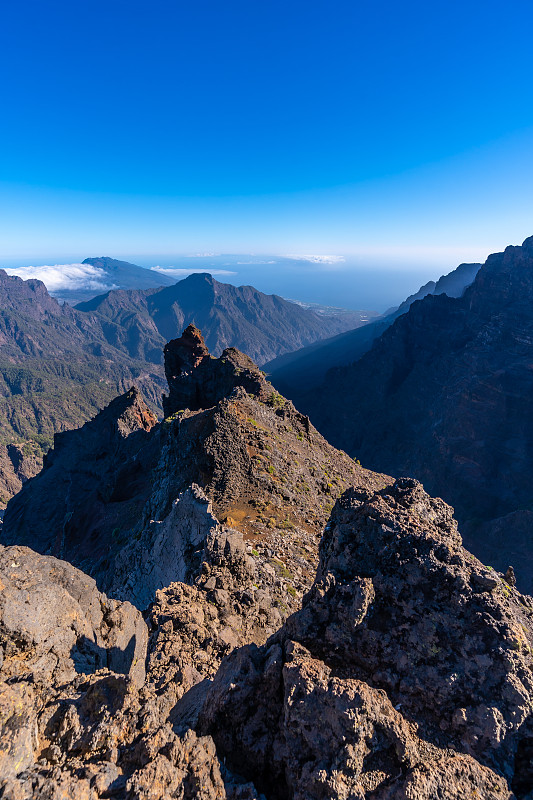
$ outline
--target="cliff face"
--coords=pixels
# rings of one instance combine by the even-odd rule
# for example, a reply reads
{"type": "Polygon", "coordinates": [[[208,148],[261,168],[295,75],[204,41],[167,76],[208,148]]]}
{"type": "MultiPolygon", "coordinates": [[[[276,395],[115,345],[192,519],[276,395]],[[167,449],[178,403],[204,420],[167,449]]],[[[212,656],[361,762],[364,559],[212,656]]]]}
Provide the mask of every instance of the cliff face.
{"type": "Polygon", "coordinates": [[[329,370],[337,366],[350,365],[370,350],[373,344],[394,322],[398,317],[406,313],[414,302],[427,296],[445,294],[449,297],[460,297],[473,281],[482,264],[464,264],[459,265],[456,269],[440,278],[437,282],[431,281],[420,288],[418,292],[410,296],[397,308],[389,310],[381,317],[359,328],[342,333],[332,338],[317,342],[300,350],[279,356],[264,365],[272,383],[298,406],[309,401],[305,394],[312,388],[320,386],[329,370]]]}
{"type": "Polygon", "coordinates": [[[486,562],[504,570],[510,562],[515,565],[521,586],[528,591],[533,590],[528,521],[532,509],[533,441],[533,374],[531,369],[533,338],[533,237],[519,247],[508,247],[504,253],[491,255],[462,297],[430,296],[416,303],[383,334],[370,351],[352,366],[331,371],[322,387],[302,404],[328,439],[371,467],[396,475],[413,475],[422,480],[431,493],[438,494],[454,506],[468,546],[486,562]]]}

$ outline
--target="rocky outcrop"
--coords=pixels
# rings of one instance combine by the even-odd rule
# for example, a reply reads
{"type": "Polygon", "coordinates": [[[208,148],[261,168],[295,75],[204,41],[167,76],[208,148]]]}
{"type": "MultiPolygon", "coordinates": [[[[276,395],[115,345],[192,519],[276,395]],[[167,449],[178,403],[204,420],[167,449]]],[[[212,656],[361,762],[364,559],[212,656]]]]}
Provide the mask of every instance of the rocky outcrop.
{"type": "Polygon", "coordinates": [[[27,480],[40,472],[43,460],[41,450],[32,440],[16,444],[0,445],[0,508],[4,508],[10,497],[16,494],[27,480]]]}
{"type": "Polygon", "coordinates": [[[180,338],[171,340],[164,347],[165,373],[169,388],[169,396],[163,395],[163,410],[166,417],[186,408],[193,411],[214,406],[225,397],[229,396],[237,386],[243,387],[247,393],[264,398],[267,390],[266,383],[262,374],[248,356],[233,348],[225,349],[219,359],[213,359],[210,355],[200,331],[193,325],[189,325],[180,338]]]}
{"type": "Polygon", "coordinates": [[[299,610],[263,648],[249,646],[233,652],[223,663],[206,696],[197,729],[212,736],[229,766],[249,778],[269,798],[373,798],[521,798],[530,797],[533,775],[529,760],[533,741],[533,681],[532,677],[533,601],[521,595],[503,576],[485,567],[463,549],[451,511],[442,501],[429,498],[416,481],[405,479],[375,494],[349,490],[338,503],[322,540],[320,564],[315,584],[299,610]]]}
{"type": "MultiPolygon", "coordinates": [[[[26,547],[0,547],[0,786],[9,787],[4,797],[24,797],[41,796],[34,785],[23,790],[16,777],[34,768],[38,759],[54,765],[61,756],[60,748],[55,742],[56,737],[65,737],[61,747],[73,752],[90,750],[90,738],[111,725],[105,711],[107,699],[113,704],[127,691],[137,692],[144,682],[148,632],[140,613],[131,604],[109,599],[98,591],[93,580],[67,563],[48,556],[40,556],[26,547]],[[85,692],[78,690],[85,680],[85,692]],[[72,729],[67,737],[68,719],[72,729]]],[[[52,788],[45,783],[42,787],[44,793],[52,788]]],[[[24,777],[20,783],[28,785],[24,777]]]]}
{"type": "MultiPolygon", "coordinates": [[[[145,672],[148,632],[140,613],[130,604],[111,600],[97,590],[94,580],[66,563],[19,546],[0,549],[0,795],[7,800],[26,800],[71,797],[92,799],[114,797],[142,800],[166,800],[170,797],[186,800],[223,800],[227,797],[260,800],[254,788],[220,764],[211,737],[198,737],[189,726],[172,726],[172,709],[178,697],[197,684],[200,673],[194,670],[190,639],[180,658],[181,669],[172,671],[180,637],[169,647],[168,627],[165,623],[165,602],[161,599],[151,613],[152,638],[149,676],[145,672]]],[[[179,610],[191,620],[199,613],[189,602],[179,610]]],[[[210,607],[204,597],[202,607],[210,607]]]]}
{"type": "Polygon", "coordinates": [[[327,381],[301,405],[325,436],[369,467],[395,475],[412,475],[421,480],[431,493],[444,497],[455,509],[466,544],[485,562],[503,571],[512,563],[523,591],[533,592],[529,534],[523,530],[524,512],[532,512],[533,440],[533,376],[531,365],[533,338],[533,236],[520,247],[507,247],[504,253],[491,255],[462,297],[429,296],[415,304],[379,338],[372,349],[353,365],[328,372],[327,381]]]}
{"type": "Polygon", "coordinates": [[[146,630],[138,612],[98,593],[92,580],[69,565],[15,546],[1,550],[0,575],[6,600],[0,608],[0,636],[5,653],[0,672],[0,792],[10,800],[63,797],[180,800],[325,800],[421,800],[446,799],[529,800],[532,788],[533,714],[533,600],[518,593],[511,572],[505,576],[489,569],[463,549],[450,507],[429,497],[415,480],[403,479],[381,490],[349,489],[337,503],[323,536],[316,579],[300,610],[281,626],[257,605],[272,634],[266,643],[240,645],[254,635],[235,624],[237,603],[251,610],[240,621],[254,618],[254,566],[240,537],[211,535],[199,581],[193,586],[178,582],[158,592],[147,618],[150,630],[145,682],[133,659],[130,670],[119,657],[129,636],[139,637],[139,663],[146,648],[146,630]]]}
{"type": "Polygon", "coordinates": [[[48,552],[82,566],[88,558],[94,563],[106,561],[108,544],[101,542],[94,532],[99,530],[104,510],[113,505],[115,489],[124,480],[121,491],[127,498],[121,510],[127,505],[129,514],[139,513],[143,503],[142,488],[146,479],[143,473],[142,454],[147,441],[148,433],[158,421],[135,388],[134,388],[111,402],[109,406],[78,430],[55,434],[54,448],[46,457],[42,473],[36,478],[24,484],[23,490],[9,506],[5,516],[1,539],[8,544],[26,544],[44,553],[48,552]]]}
{"type": "Polygon", "coordinates": [[[202,325],[212,351],[218,356],[226,347],[237,346],[261,363],[283,352],[305,345],[355,324],[351,315],[321,315],[278,297],[265,295],[250,287],[234,287],[214,281],[210,275],[193,275],[177,283],[161,274],[112,259],[100,258],[84,262],[105,271],[112,285],[120,286],[133,279],[137,286],[169,284],[161,291],[151,288],[111,291],[75,308],[52,299],[41,281],[19,279],[0,270],[0,426],[2,433],[0,448],[0,509],[20,489],[22,476],[3,447],[29,445],[36,453],[35,465],[28,474],[32,476],[41,469],[43,455],[51,447],[55,433],[77,428],[103,408],[117,395],[135,383],[155,408],[159,408],[164,382],[162,363],[164,345],[192,321],[202,325]]]}
{"type": "Polygon", "coordinates": [[[317,562],[319,537],[336,498],[349,484],[380,488],[388,479],[366,471],[347,456],[331,447],[299,412],[272,388],[258,369],[244,355],[228,350],[219,360],[209,356],[199,332],[190,328],[182,339],[170,344],[166,352],[170,408],[178,398],[193,407],[181,409],[159,425],[136,391],[125,394],[78,431],[60,434],[40,476],[28,481],[7,508],[1,537],[6,544],[19,543],[68,559],[95,578],[100,589],[146,609],[157,591],[176,581],[195,583],[206,560],[210,537],[238,536],[257,569],[256,584],[267,593],[268,601],[282,618],[295,609],[312,582],[317,562]]]}
{"type": "Polygon", "coordinates": [[[10,498],[19,490],[26,479],[38,473],[42,469],[43,456],[51,447],[55,433],[78,427],[133,384],[140,386],[146,397],[157,406],[164,383],[163,371],[160,365],[136,359],[123,349],[113,331],[114,326],[104,323],[94,314],[84,314],[58,302],[49,295],[43,283],[36,280],[23,281],[0,270],[0,429],[2,433],[0,448],[0,508],[4,508],[10,498]],[[113,338],[116,345],[109,344],[113,338]]]}
{"type": "Polygon", "coordinates": [[[0,674],[4,681],[25,679],[32,685],[63,684],[73,680],[77,673],[91,674],[104,667],[127,676],[139,687],[144,681],[148,632],[140,613],[130,604],[108,598],[97,590],[95,581],[69,564],[49,556],[42,556],[24,547],[13,546],[5,548],[0,546],[0,644],[3,657],[0,674]]]}

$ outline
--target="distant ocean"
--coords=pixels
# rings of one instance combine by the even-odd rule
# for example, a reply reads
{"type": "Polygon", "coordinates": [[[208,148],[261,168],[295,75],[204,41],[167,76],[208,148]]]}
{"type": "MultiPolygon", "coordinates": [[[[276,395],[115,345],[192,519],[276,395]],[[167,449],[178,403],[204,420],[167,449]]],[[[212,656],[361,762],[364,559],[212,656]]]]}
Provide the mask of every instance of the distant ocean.
{"type": "MultiPolygon", "coordinates": [[[[428,265],[427,269],[417,264],[415,269],[411,266],[377,264],[370,267],[347,256],[343,261],[328,263],[314,263],[303,259],[275,256],[211,255],[199,255],[192,257],[143,257],[135,261],[142,266],[151,267],[156,264],[163,268],[175,267],[179,269],[212,272],[218,280],[236,285],[252,285],[260,291],[302,301],[359,310],[371,310],[381,313],[392,306],[396,306],[430,280],[435,280],[454,269],[458,264],[452,263],[447,267],[428,265]]],[[[183,276],[176,272],[177,279],[183,276]]]]}
{"type": "MultiPolygon", "coordinates": [[[[392,306],[396,306],[430,280],[434,280],[456,268],[456,262],[443,267],[429,263],[427,268],[422,264],[382,263],[369,264],[349,256],[305,256],[200,254],[194,255],[152,256],[113,252],[109,253],[79,253],[72,256],[46,257],[42,259],[0,259],[0,267],[14,269],[28,265],[56,264],[61,265],[78,264],[88,257],[107,255],[151,269],[155,267],[178,280],[193,271],[211,272],[217,280],[237,285],[251,285],[264,293],[275,294],[295,300],[357,310],[366,310],[381,313],[392,306]]],[[[67,278],[63,289],[69,289],[67,278]]]]}

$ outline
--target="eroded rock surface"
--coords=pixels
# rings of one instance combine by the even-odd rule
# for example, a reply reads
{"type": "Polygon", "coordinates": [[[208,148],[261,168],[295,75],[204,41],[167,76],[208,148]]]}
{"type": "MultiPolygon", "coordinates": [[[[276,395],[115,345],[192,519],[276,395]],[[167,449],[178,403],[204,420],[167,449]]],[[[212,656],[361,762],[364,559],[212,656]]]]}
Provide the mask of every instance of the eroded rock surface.
{"type": "Polygon", "coordinates": [[[169,388],[169,396],[163,396],[163,409],[166,417],[186,408],[193,411],[214,406],[223,398],[229,396],[237,386],[243,387],[247,393],[266,399],[268,388],[261,372],[249,357],[234,348],[225,349],[219,359],[215,359],[210,356],[200,331],[193,325],[189,325],[180,338],[172,340],[165,345],[165,372],[169,388]]]}
{"type": "MultiPolygon", "coordinates": [[[[177,582],[158,592],[146,618],[150,629],[145,682],[124,672],[110,656],[117,647],[101,604],[114,603],[115,625],[127,640],[126,629],[141,618],[131,606],[101,596],[91,579],[69,566],[17,546],[3,549],[1,575],[6,599],[0,618],[5,656],[0,674],[2,791],[5,798],[117,797],[126,800],[206,799],[257,800],[416,800],[484,798],[491,800],[530,800],[532,787],[533,719],[533,600],[517,592],[511,571],[505,576],[487,568],[464,550],[449,506],[428,496],[415,480],[403,479],[382,489],[349,489],[337,503],[322,540],[317,576],[300,609],[282,625],[256,586],[257,564],[248,554],[241,534],[215,527],[208,533],[195,585],[177,582]],[[89,630],[107,656],[100,662],[91,657],[94,650],[80,645],[89,630]],[[58,598],[53,611],[43,601],[42,588],[51,585],[58,598]],[[19,612],[23,599],[37,607],[26,617],[19,612]]],[[[196,500],[209,513],[209,501],[195,488],[196,500]]]]}
{"type": "MultiPolygon", "coordinates": [[[[231,360],[233,379],[212,407],[180,410],[157,426],[137,395],[122,396],[91,425],[64,439],[41,477],[28,482],[6,518],[12,536],[20,523],[35,524],[40,545],[82,558],[93,577],[58,559],[15,545],[0,550],[0,776],[0,796],[13,800],[71,798],[141,800],[418,800],[484,798],[491,800],[531,800],[533,787],[533,600],[517,591],[513,569],[504,575],[483,565],[463,548],[451,508],[410,479],[395,481],[368,471],[328,445],[304,417],[252,369],[260,391],[249,394],[231,360]],[[71,482],[77,503],[40,524],[37,508],[53,509],[54,475],[71,482]],[[112,590],[113,601],[100,592],[102,584],[112,590]]],[[[217,365],[194,334],[190,354],[178,364],[180,391],[194,386],[194,397],[204,398],[202,371],[217,365]]]]}
{"type": "Polygon", "coordinates": [[[323,538],[318,576],[300,611],[292,616],[278,634],[260,649],[252,645],[234,652],[224,661],[208,692],[200,718],[199,731],[213,735],[219,751],[233,768],[249,777],[268,798],[467,798],[525,798],[532,787],[531,764],[520,753],[530,753],[533,733],[533,679],[532,675],[533,603],[497,574],[463,550],[450,507],[427,496],[418,482],[404,479],[374,495],[349,490],[338,503],[323,538]]]}

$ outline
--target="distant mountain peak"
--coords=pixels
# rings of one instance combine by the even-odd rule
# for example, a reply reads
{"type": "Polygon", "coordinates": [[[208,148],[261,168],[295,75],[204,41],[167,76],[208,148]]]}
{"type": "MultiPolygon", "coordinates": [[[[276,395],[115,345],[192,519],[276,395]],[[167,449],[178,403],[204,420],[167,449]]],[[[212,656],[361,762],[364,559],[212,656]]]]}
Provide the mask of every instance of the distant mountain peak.
{"type": "Polygon", "coordinates": [[[211,273],[207,272],[194,272],[183,278],[183,281],[192,282],[207,282],[213,284],[218,283],[211,273]]]}

